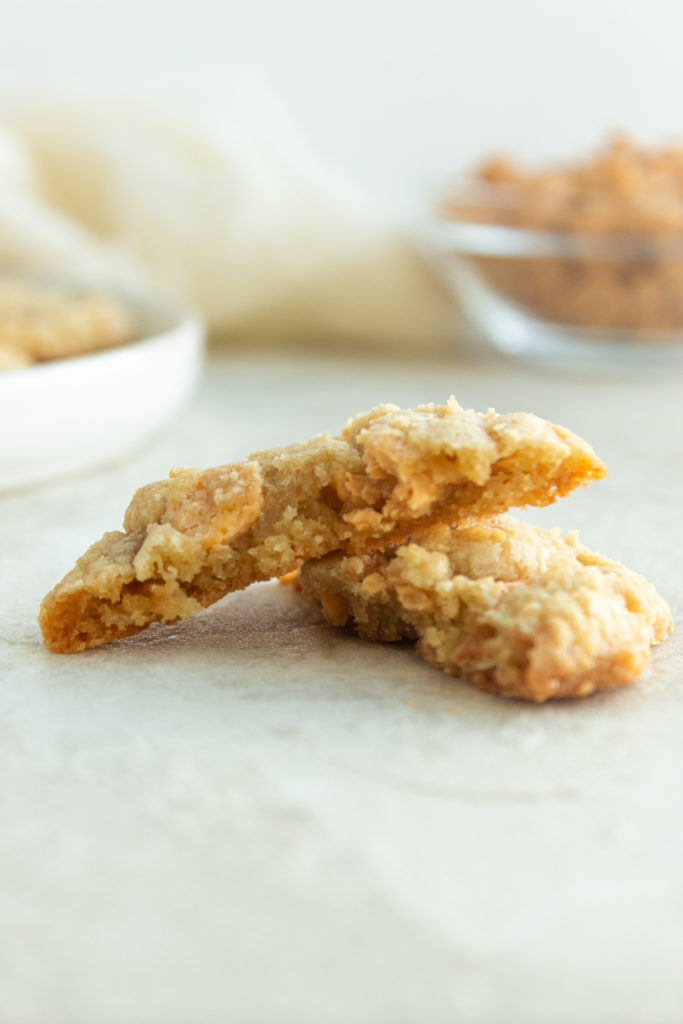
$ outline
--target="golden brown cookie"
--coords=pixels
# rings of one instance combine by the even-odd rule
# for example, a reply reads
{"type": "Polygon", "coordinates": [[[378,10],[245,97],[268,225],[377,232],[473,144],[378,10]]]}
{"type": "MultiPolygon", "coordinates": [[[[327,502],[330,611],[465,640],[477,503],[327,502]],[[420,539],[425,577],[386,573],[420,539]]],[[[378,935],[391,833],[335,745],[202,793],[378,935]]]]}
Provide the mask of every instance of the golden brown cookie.
{"type": "Polygon", "coordinates": [[[0,369],[11,369],[37,362],[74,356],[111,347],[131,339],[133,331],[132,316],[122,304],[107,296],[94,293],[72,293],[20,281],[0,279],[0,369]]]}
{"type": "Polygon", "coordinates": [[[175,469],[170,478],[139,489],[126,512],[123,532],[109,533],[92,546],[43,602],[39,619],[46,645],[56,652],[73,652],[136,633],[155,621],[173,622],[188,617],[229,592],[294,570],[304,561],[337,549],[361,553],[405,539],[412,531],[439,522],[455,523],[468,517],[494,513],[516,505],[546,505],[574,488],[604,476],[606,469],[587,444],[568,431],[524,412],[505,415],[465,411],[452,399],[444,406],[428,405],[405,411],[385,404],[350,421],[340,438],[326,435],[301,443],[257,453],[243,462],[211,469],[175,469]]]}
{"type": "Polygon", "coordinates": [[[434,527],[408,544],[362,555],[335,553],[305,564],[300,572],[303,594],[320,602],[326,618],[336,626],[350,622],[362,637],[385,641],[416,637],[420,653],[431,663],[483,689],[506,696],[541,701],[559,697],[580,696],[629,682],[648,664],[651,644],[661,641],[673,626],[669,608],[648,582],[634,572],[580,545],[575,532],[562,539],[557,531],[542,530],[502,515],[452,528],[434,527]]]}

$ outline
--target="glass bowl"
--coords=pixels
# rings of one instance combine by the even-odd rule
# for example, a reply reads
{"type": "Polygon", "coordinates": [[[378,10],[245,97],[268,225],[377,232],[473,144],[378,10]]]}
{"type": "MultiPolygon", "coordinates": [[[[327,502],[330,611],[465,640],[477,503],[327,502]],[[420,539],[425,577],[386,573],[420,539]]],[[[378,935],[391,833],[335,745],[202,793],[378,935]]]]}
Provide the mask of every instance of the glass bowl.
{"type": "Polygon", "coordinates": [[[573,227],[566,207],[558,218],[557,205],[523,206],[528,197],[519,195],[514,186],[469,179],[450,188],[448,201],[441,203],[434,221],[432,238],[442,270],[471,323],[504,352],[546,365],[606,368],[683,365],[683,235],[661,207],[651,230],[635,234],[617,230],[619,209],[613,204],[607,217],[599,215],[600,196],[584,196],[573,227]]]}

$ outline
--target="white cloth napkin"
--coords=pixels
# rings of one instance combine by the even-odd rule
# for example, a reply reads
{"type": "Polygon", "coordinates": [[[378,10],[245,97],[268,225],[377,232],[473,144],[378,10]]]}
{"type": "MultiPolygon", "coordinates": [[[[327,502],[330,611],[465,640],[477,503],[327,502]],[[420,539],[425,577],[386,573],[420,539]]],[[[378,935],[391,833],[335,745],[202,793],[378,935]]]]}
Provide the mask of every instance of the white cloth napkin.
{"type": "Polygon", "coordinates": [[[63,273],[96,282],[156,282],[203,313],[211,331],[222,335],[424,344],[442,340],[449,330],[451,305],[422,257],[401,230],[378,213],[373,203],[314,156],[285,119],[254,93],[241,87],[206,102],[92,101],[0,101],[0,263],[14,268],[63,273]]]}

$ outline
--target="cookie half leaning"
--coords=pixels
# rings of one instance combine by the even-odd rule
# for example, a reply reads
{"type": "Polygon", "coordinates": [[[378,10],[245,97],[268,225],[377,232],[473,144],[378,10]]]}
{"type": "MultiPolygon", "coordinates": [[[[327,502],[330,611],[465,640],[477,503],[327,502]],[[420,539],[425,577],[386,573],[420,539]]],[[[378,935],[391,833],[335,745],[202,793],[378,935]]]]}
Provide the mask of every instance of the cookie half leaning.
{"type": "Polygon", "coordinates": [[[431,663],[489,692],[536,701],[559,697],[584,696],[598,690],[627,683],[641,672],[649,660],[650,646],[664,638],[672,627],[671,613],[652,585],[634,572],[580,545],[575,532],[562,539],[557,531],[542,530],[502,515],[452,528],[436,527],[407,544],[364,555],[333,554],[305,564],[300,572],[303,594],[320,602],[326,618],[336,626],[350,622],[361,636],[382,642],[417,637],[419,652],[431,663]]]}
{"type": "Polygon", "coordinates": [[[152,622],[185,619],[227,593],[296,569],[303,561],[339,549],[360,554],[405,539],[411,532],[438,522],[454,523],[470,516],[496,513],[511,506],[548,504],[574,488],[606,475],[605,467],[585,442],[567,430],[526,413],[503,414],[467,412],[452,399],[444,406],[428,405],[409,411],[385,404],[350,421],[341,436],[324,435],[309,441],[254,454],[242,462],[210,469],[173,470],[169,478],[138,490],[125,513],[124,532],[109,532],[83,555],[71,572],[44,598],[39,619],[46,645],[56,652],[73,652],[137,633],[152,622]]]}

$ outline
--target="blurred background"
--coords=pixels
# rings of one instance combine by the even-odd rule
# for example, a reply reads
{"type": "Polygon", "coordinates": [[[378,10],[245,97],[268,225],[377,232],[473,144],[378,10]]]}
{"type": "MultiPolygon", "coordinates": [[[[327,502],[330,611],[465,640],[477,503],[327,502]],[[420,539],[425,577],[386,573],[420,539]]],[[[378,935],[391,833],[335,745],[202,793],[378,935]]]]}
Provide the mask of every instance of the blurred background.
{"type": "Polygon", "coordinates": [[[595,145],[608,129],[627,128],[647,142],[671,138],[680,120],[680,40],[683,33],[683,8],[674,0],[624,3],[619,0],[577,0],[549,3],[539,0],[326,0],[241,0],[27,0],[5,5],[0,43],[0,76],[4,86],[54,89],[55,85],[79,90],[139,88],[219,97],[221,88],[241,77],[259,85],[287,110],[316,152],[369,189],[378,203],[399,211],[419,209],[434,175],[466,167],[490,149],[507,149],[529,159],[572,156],[595,145]]]}
{"type": "MultiPolygon", "coordinates": [[[[681,360],[683,329],[683,259],[678,255],[613,255],[607,263],[576,265],[574,248],[558,250],[545,262],[499,260],[509,249],[510,232],[462,240],[446,233],[435,243],[431,217],[447,181],[492,154],[505,153],[531,165],[586,159],[615,132],[629,132],[645,147],[678,141],[683,8],[673,0],[651,2],[507,0],[344,0],[248,0],[27,0],[6,7],[0,39],[0,270],[58,280],[123,300],[124,310],[54,308],[12,288],[0,293],[0,369],[14,369],[156,335],[181,322],[174,310],[197,310],[211,340],[222,338],[241,351],[256,342],[290,352],[302,344],[324,351],[369,348],[405,355],[438,352],[452,359],[465,352],[468,322],[504,350],[584,363],[593,327],[615,328],[607,348],[592,353],[611,369],[615,342],[627,341],[636,363],[681,360]],[[665,346],[639,346],[659,330],[668,330],[665,346]],[[147,307],[163,293],[161,318],[147,307]],[[456,282],[457,267],[476,278],[456,282]]],[[[679,153],[661,205],[648,177],[635,199],[635,209],[683,234],[683,159],[679,153]]],[[[148,426],[172,414],[192,389],[199,363],[196,322],[178,359],[166,348],[170,397],[148,426]]],[[[3,374],[7,416],[24,415],[29,432],[44,399],[29,391],[29,375],[3,374]]],[[[157,372],[128,351],[119,379],[121,389],[157,372]]],[[[85,443],[72,406],[66,403],[52,418],[75,428],[54,447],[85,443]]],[[[625,179],[618,159],[603,183],[609,203],[625,179]]],[[[7,483],[20,478],[6,465],[0,474],[7,483]]],[[[50,393],[67,395],[67,381],[54,384],[50,393]]],[[[78,394],[101,388],[82,379],[78,394]]],[[[612,230],[623,229],[619,206],[612,230]]],[[[19,469],[29,455],[15,452],[19,469]]]]}

